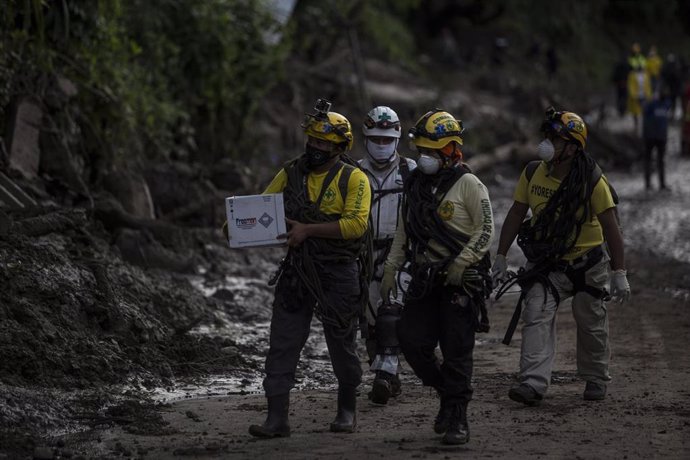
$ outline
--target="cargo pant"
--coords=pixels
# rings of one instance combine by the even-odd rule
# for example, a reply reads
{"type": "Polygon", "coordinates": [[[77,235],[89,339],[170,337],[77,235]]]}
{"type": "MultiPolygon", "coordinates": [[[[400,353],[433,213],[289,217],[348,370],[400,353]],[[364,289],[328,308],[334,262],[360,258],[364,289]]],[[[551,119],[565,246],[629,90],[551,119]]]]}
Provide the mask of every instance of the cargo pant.
{"type": "Polygon", "coordinates": [[[473,351],[475,339],[476,315],[470,299],[461,288],[445,286],[438,282],[422,299],[406,300],[398,327],[398,335],[405,358],[424,385],[433,387],[444,395],[449,404],[468,403],[471,399],[473,391],[471,385],[473,366],[473,351]],[[440,363],[435,354],[435,349],[439,345],[444,361],[440,363]]]}
{"type": "MultiPolygon", "coordinates": [[[[265,364],[266,377],[263,382],[266,396],[270,397],[287,393],[295,386],[295,374],[301,352],[309,336],[311,322],[316,301],[308,292],[294,272],[288,267],[277,284],[271,324],[269,352],[265,364]]],[[[326,342],[334,372],[340,387],[357,387],[361,382],[362,371],[360,361],[356,351],[356,337],[359,313],[361,306],[359,301],[360,289],[358,267],[356,261],[346,263],[331,263],[319,269],[323,291],[331,306],[344,316],[353,317],[348,327],[338,327],[327,324],[323,325],[326,342]]]]}
{"type": "MultiPolygon", "coordinates": [[[[577,369],[579,376],[585,380],[604,384],[610,381],[609,370],[609,361],[610,355],[608,318],[605,302],[585,292],[578,292],[573,295],[573,285],[568,277],[560,270],[549,273],[549,279],[558,292],[561,302],[573,296],[572,310],[577,326],[577,369]]],[[[528,291],[524,300],[522,338],[519,377],[520,382],[530,385],[537,393],[544,395],[550,383],[556,348],[556,315],[558,306],[552,294],[548,294],[544,303],[544,287],[540,284],[535,284],[528,291]]],[[[585,275],[586,285],[605,290],[609,277],[608,273],[609,257],[605,253],[602,260],[587,271],[585,275]]]]}

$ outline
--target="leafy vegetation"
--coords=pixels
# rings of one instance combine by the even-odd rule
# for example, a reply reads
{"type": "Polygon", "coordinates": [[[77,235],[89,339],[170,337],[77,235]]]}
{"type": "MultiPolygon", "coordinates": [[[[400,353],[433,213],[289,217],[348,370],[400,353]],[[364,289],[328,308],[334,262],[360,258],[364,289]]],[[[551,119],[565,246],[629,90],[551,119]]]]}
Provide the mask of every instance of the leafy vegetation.
{"type": "MultiPolygon", "coordinates": [[[[200,3],[181,0],[74,0],[68,1],[8,0],[7,7],[0,10],[0,74],[4,83],[0,91],[0,106],[5,110],[15,97],[29,94],[43,98],[48,76],[59,75],[69,78],[81,89],[76,104],[89,121],[100,141],[98,145],[108,147],[114,160],[136,157],[143,154],[184,157],[192,155],[204,160],[210,160],[237,152],[249,142],[247,131],[262,95],[280,75],[280,64],[285,48],[270,44],[264,37],[279,28],[261,2],[249,0],[206,0],[200,3]]],[[[8,114],[4,111],[0,117],[5,124],[8,114]]]]}
{"type": "Polygon", "coordinates": [[[690,28],[687,1],[641,2],[623,0],[585,1],[574,3],[520,0],[358,0],[347,2],[332,0],[298,0],[286,28],[274,20],[268,0],[5,0],[0,11],[0,130],[7,126],[12,101],[30,94],[43,101],[58,75],[73,81],[80,92],[69,103],[70,117],[79,121],[84,152],[105,157],[108,163],[146,158],[181,158],[211,163],[223,157],[249,157],[265,148],[266,125],[286,124],[279,128],[288,133],[295,122],[273,114],[268,94],[290,109],[282,114],[305,110],[314,96],[334,98],[340,110],[358,113],[366,102],[361,93],[362,59],[375,58],[428,78],[436,86],[458,85],[457,81],[484,81],[491,90],[491,80],[503,77],[517,81],[521,91],[531,97],[540,92],[558,92],[561,97],[587,104],[587,95],[608,89],[611,66],[637,40],[646,48],[654,43],[664,53],[687,54],[690,28]],[[542,67],[543,49],[552,45],[560,63],[558,82],[549,81],[542,67]],[[496,38],[506,37],[505,67],[495,68],[496,38]],[[540,58],[529,57],[526,51],[535,43],[542,45],[540,58]],[[455,67],[448,67],[449,50],[459,56],[455,67]],[[443,48],[449,36],[455,38],[455,48],[443,48]],[[281,40],[276,43],[275,34],[283,32],[281,40]]]}

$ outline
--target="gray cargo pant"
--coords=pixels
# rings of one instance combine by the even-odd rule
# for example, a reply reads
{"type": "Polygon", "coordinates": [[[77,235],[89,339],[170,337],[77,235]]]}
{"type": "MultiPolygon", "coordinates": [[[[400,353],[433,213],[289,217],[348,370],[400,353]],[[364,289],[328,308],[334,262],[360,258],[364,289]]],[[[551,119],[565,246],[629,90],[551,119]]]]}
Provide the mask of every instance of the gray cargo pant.
{"type": "MultiPolygon", "coordinates": [[[[584,380],[599,383],[606,383],[610,381],[609,370],[609,360],[610,356],[608,319],[605,301],[596,298],[585,292],[578,292],[573,295],[573,285],[570,280],[563,272],[557,271],[549,273],[549,278],[558,292],[561,302],[573,296],[572,310],[577,326],[577,372],[584,380]]],[[[556,347],[556,315],[558,306],[553,296],[549,293],[544,303],[544,287],[540,284],[535,284],[528,291],[524,300],[522,338],[519,378],[520,382],[529,385],[541,395],[545,395],[550,382],[556,347]]],[[[585,273],[586,284],[599,289],[606,289],[609,278],[608,272],[609,258],[605,253],[602,260],[585,273]]]]}

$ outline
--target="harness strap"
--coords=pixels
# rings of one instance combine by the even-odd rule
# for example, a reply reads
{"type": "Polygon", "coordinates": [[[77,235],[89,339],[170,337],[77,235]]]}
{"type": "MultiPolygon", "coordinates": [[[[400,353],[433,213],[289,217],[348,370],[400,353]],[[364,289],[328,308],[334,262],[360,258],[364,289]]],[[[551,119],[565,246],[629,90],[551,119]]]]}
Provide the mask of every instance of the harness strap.
{"type": "MultiPolygon", "coordinates": [[[[320,205],[322,201],[326,191],[332,181],[340,170],[343,165],[339,160],[335,165],[330,168],[327,174],[322,183],[321,187],[320,192],[316,201],[315,200],[315,205],[316,209],[320,209],[320,205]]],[[[341,195],[345,201],[345,195],[343,195],[341,190],[341,195]]],[[[305,181],[307,176],[305,174],[305,181]]],[[[306,186],[305,191],[306,193],[306,186]]]]}
{"type": "Polygon", "coordinates": [[[573,293],[585,292],[598,299],[603,299],[607,298],[609,293],[606,289],[597,288],[586,283],[586,272],[599,263],[603,259],[604,252],[600,245],[590,251],[589,256],[583,264],[579,266],[575,265],[569,265],[563,270],[565,274],[569,279],[573,285],[573,293]]]}
{"type": "Polygon", "coordinates": [[[515,309],[512,316],[507,330],[502,341],[503,344],[509,345],[519,322],[520,317],[522,312],[522,307],[523,301],[525,297],[526,292],[523,290],[521,293],[515,309]]]}

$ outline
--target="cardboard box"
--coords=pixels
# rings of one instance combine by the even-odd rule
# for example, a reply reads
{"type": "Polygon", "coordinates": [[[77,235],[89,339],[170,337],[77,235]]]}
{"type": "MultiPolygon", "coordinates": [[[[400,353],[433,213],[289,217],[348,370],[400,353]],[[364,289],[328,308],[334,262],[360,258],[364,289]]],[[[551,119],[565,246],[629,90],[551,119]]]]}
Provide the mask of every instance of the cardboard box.
{"type": "Polygon", "coordinates": [[[226,211],[228,224],[229,246],[233,248],[281,246],[286,244],[286,239],[277,239],[278,235],[286,233],[285,213],[282,193],[261,195],[235,196],[226,198],[226,211]]]}

